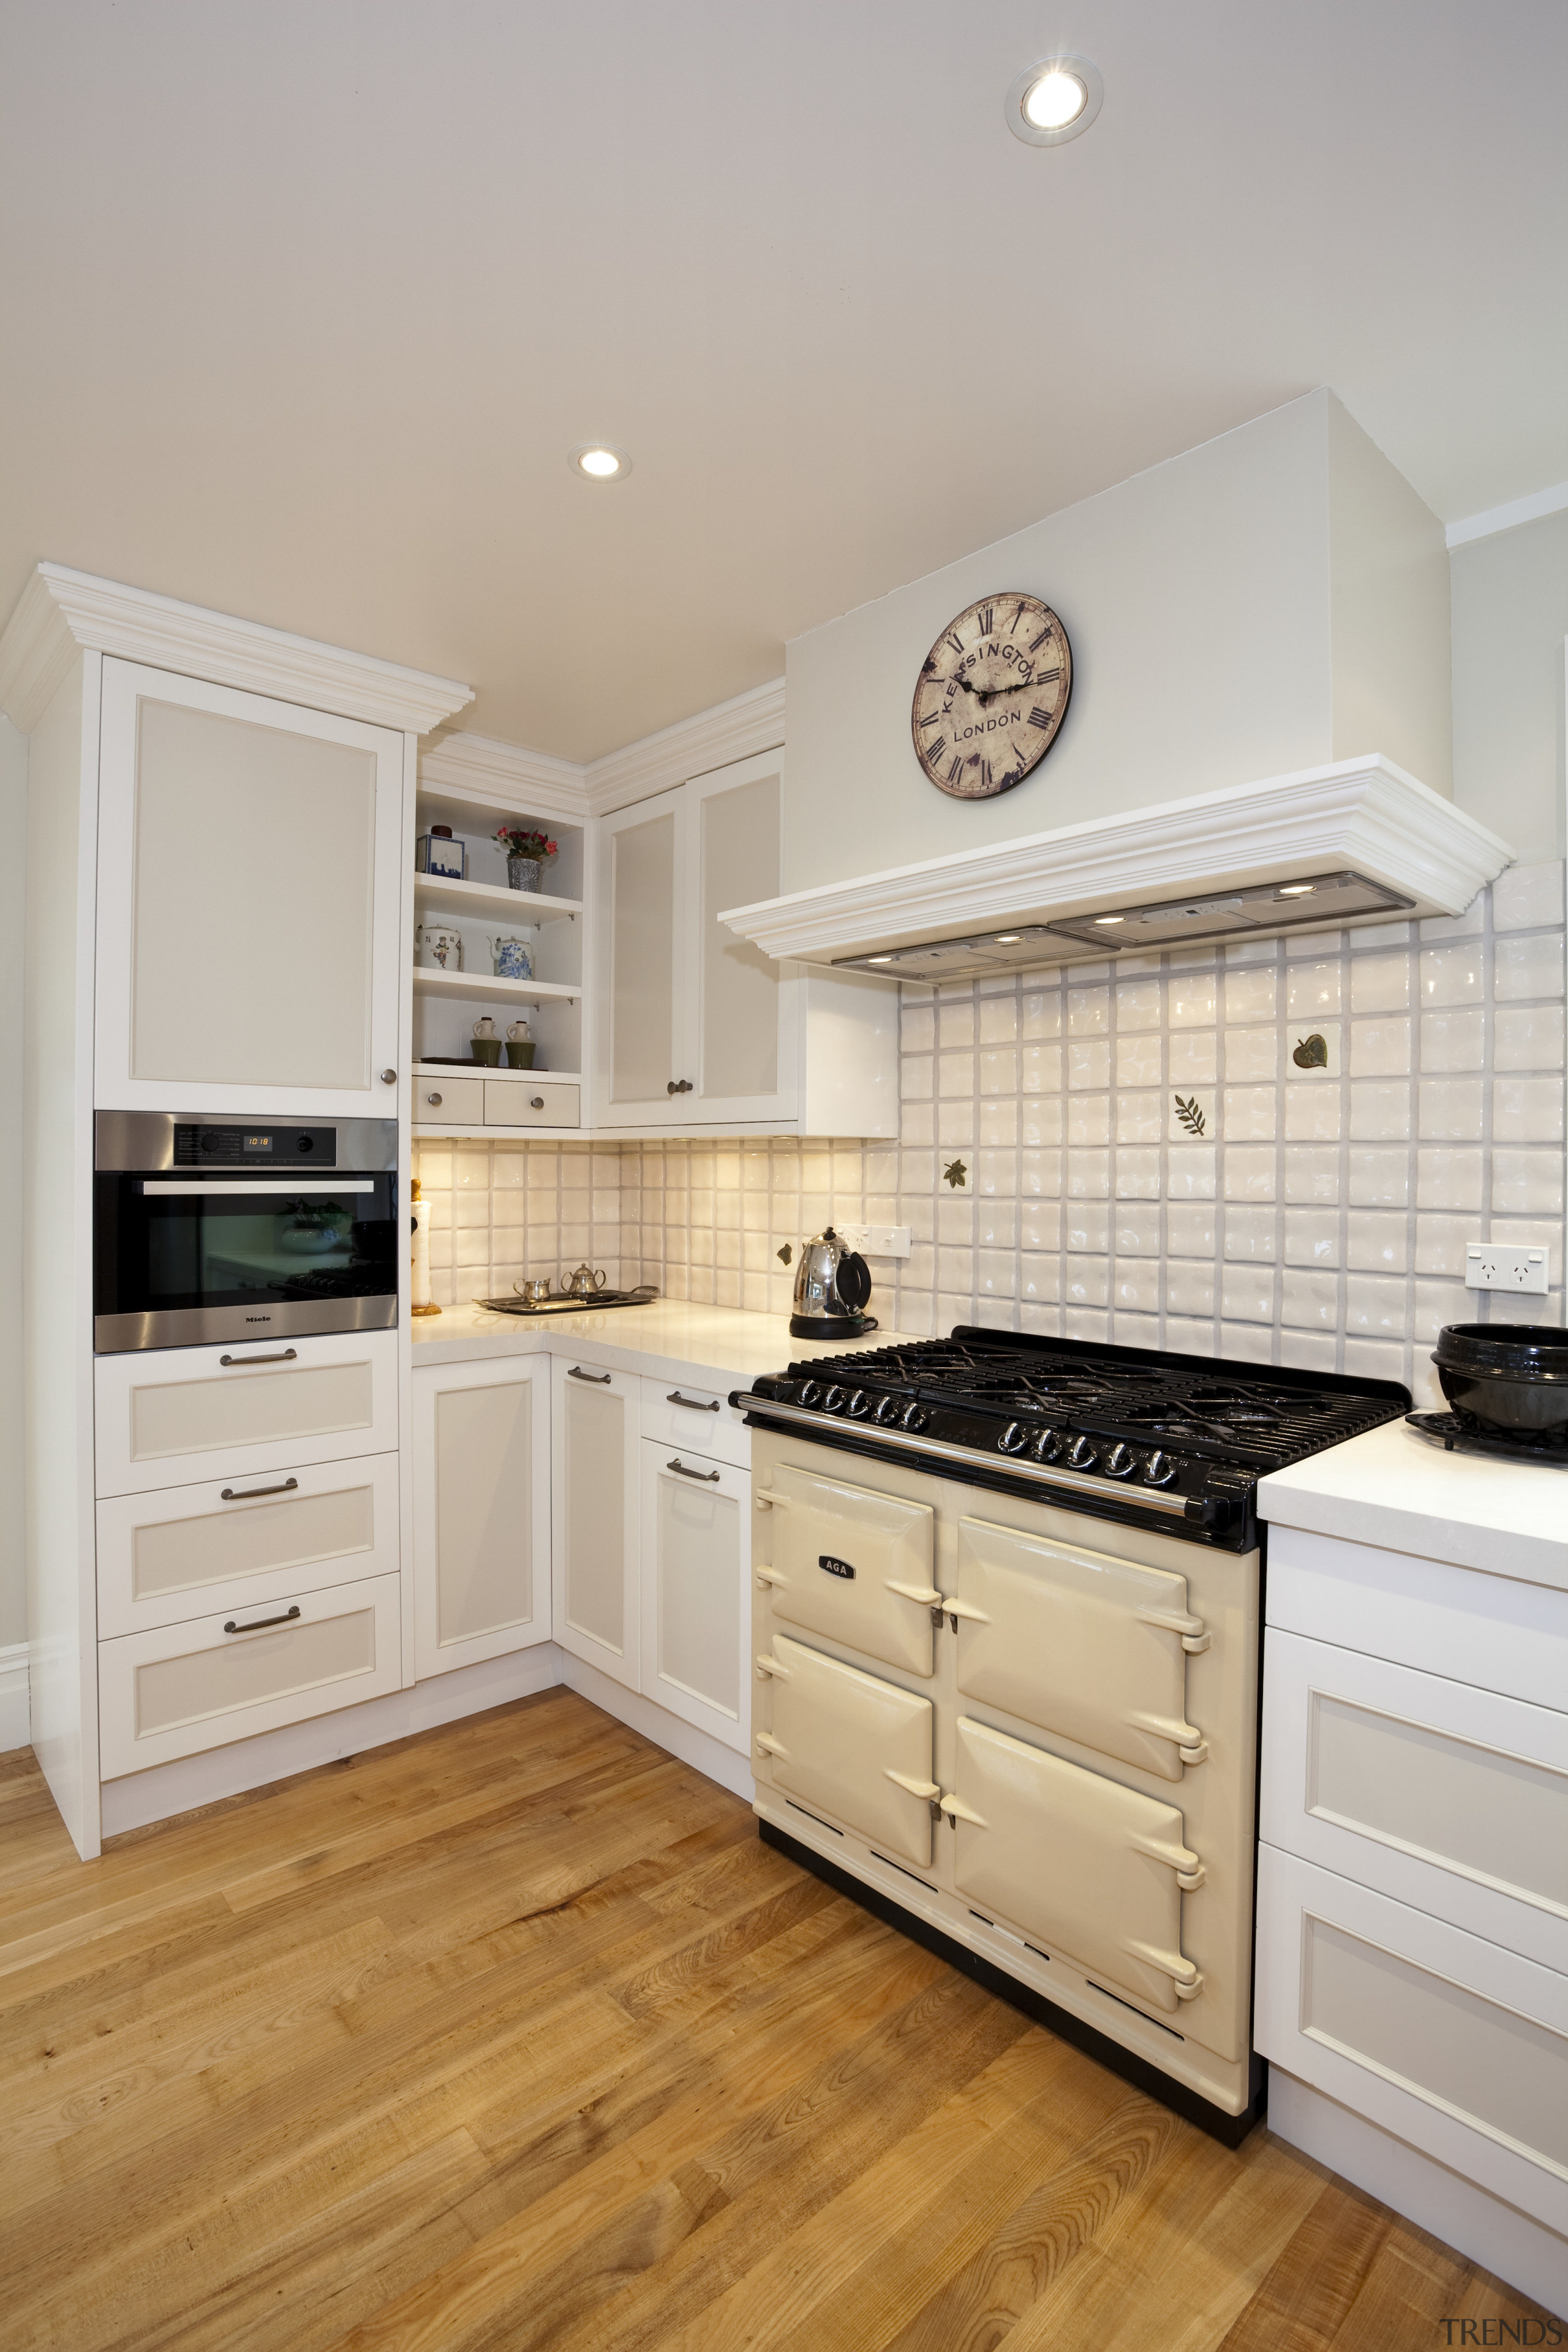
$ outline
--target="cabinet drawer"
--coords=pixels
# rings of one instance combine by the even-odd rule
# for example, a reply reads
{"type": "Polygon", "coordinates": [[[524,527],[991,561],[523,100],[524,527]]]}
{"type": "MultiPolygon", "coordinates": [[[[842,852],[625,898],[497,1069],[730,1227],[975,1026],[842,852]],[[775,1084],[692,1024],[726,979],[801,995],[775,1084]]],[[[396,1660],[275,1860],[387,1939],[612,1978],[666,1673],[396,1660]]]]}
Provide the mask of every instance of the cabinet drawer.
{"type": "Polygon", "coordinates": [[[239,1610],[110,1639],[99,1644],[101,1767],[104,1779],[112,1779],[377,1696],[401,1686],[400,1577],[386,1575],[336,1586],[327,1591],[273,1597],[259,1612],[239,1610]]]}
{"type": "Polygon", "coordinates": [[[727,1401],[727,1393],[699,1386],[686,1380],[658,1380],[644,1376],[639,1386],[642,1437],[672,1447],[683,1447],[749,1471],[752,1457],[751,1431],[727,1401]]]}
{"type": "Polygon", "coordinates": [[[1568,1715],[1298,1636],[1273,1630],[1266,1636],[1261,1832],[1270,1843],[1568,1973],[1568,1715]]]}
{"type": "Polygon", "coordinates": [[[97,1493],[104,1496],[204,1481],[258,1478],[279,1464],[323,1462],[391,1450],[397,1445],[396,1332],[393,1330],[102,1356],[95,1363],[97,1493]]]}
{"type": "Polygon", "coordinates": [[[580,1123],[580,1087],[574,1083],[487,1081],[484,1085],[483,1124],[491,1127],[576,1128],[580,1123]]]}
{"type": "Polygon", "coordinates": [[[97,1509],[99,1633],[108,1639],[212,1612],[262,1610],[280,1594],[396,1572],[399,1565],[398,1456],[389,1452],[317,1467],[272,1466],[259,1475],[105,1498],[97,1509]]]}
{"type": "Polygon", "coordinates": [[[424,1123],[483,1125],[484,1121],[485,1080],[474,1077],[415,1073],[410,1117],[414,1125],[424,1123]]]}
{"type": "Polygon", "coordinates": [[[1259,1850],[1256,2041],[1268,2059],[1560,2232],[1568,2231],[1568,1978],[1266,1843],[1259,1850]]]}

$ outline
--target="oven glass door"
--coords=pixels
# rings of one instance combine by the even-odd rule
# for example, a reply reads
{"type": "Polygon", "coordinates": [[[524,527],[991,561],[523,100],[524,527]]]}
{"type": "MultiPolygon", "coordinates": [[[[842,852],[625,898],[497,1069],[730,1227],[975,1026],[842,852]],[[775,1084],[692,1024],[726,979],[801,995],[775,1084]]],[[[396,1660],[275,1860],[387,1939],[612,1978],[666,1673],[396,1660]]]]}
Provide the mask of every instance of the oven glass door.
{"type": "Polygon", "coordinates": [[[217,1339],[390,1326],[395,1321],[398,1268],[396,1179],[394,1171],[207,1172],[100,1171],[95,1177],[95,1345],[100,1353],[139,1347],[211,1343],[217,1339]]]}

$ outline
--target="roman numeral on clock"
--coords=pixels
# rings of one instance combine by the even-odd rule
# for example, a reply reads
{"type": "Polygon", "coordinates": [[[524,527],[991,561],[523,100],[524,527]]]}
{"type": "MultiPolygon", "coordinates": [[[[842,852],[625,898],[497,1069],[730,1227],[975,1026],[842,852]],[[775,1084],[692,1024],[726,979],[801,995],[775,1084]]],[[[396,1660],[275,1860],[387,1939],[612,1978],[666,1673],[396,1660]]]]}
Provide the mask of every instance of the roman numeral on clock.
{"type": "Polygon", "coordinates": [[[987,604],[981,608],[978,616],[980,635],[984,637],[992,634],[994,624],[994,606],[987,604]]]}
{"type": "Polygon", "coordinates": [[[952,783],[958,781],[965,763],[964,755],[955,755],[948,772],[948,782],[952,783]]]}
{"type": "Polygon", "coordinates": [[[1061,665],[1037,673],[1033,682],[1048,684],[1057,682],[1062,675],[1061,665]]]}
{"type": "Polygon", "coordinates": [[[928,747],[925,756],[929,763],[934,765],[946,747],[946,737],[940,737],[928,747]]]}
{"type": "Polygon", "coordinates": [[[1037,706],[1030,710],[1029,724],[1041,731],[1049,731],[1054,723],[1054,715],[1037,706]]]}
{"type": "Polygon", "coordinates": [[[931,712],[919,721],[919,725],[923,729],[938,723],[942,716],[941,709],[931,712]]]}
{"type": "Polygon", "coordinates": [[[1028,650],[1031,656],[1037,652],[1038,648],[1048,639],[1052,632],[1048,624],[1029,644],[1028,650]]]}
{"type": "Polygon", "coordinates": [[[962,654],[964,650],[962,641],[951,628],[944,635],[942,641],[952,646],[955,653],[962,654]]]}
{"type": "Polygon", "coordinates": [[[981,759],[981,777],[983,791],[988,794],[993,789],[993,779],[991,764],[988,759],[981,759]]]}

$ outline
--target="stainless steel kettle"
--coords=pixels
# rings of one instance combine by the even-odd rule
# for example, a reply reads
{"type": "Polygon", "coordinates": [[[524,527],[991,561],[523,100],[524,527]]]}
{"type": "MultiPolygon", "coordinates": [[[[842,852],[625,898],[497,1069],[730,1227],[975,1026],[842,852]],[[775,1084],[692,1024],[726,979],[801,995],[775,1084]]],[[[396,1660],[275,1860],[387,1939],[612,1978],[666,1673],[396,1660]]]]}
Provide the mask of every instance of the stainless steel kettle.
{"type": "Polygon", "coordinates": [[[877,1328],[877,1319],[863,1313],[870,1295],[870,1275],[864,1258],[847,1247],[831,1225],[803,1246],[795,1279],[790,1328],[792,1336],[822,1340],[857,1336],[877,1328]]]}

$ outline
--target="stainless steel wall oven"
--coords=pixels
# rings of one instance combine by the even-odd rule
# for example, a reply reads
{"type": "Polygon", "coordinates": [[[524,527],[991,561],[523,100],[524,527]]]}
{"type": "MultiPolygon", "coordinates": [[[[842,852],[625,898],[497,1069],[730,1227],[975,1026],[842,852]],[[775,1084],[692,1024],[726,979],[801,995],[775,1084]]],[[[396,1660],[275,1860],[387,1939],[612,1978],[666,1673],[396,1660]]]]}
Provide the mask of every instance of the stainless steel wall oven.
{"type": "Polygon", "coordinates": [[[102,1353],[395,1326],[400,1255],[395,1120],[213,1120],[184,1114],[100,1112],[96,1118],[94,1197],[94,1347],[102,1353]]]}

